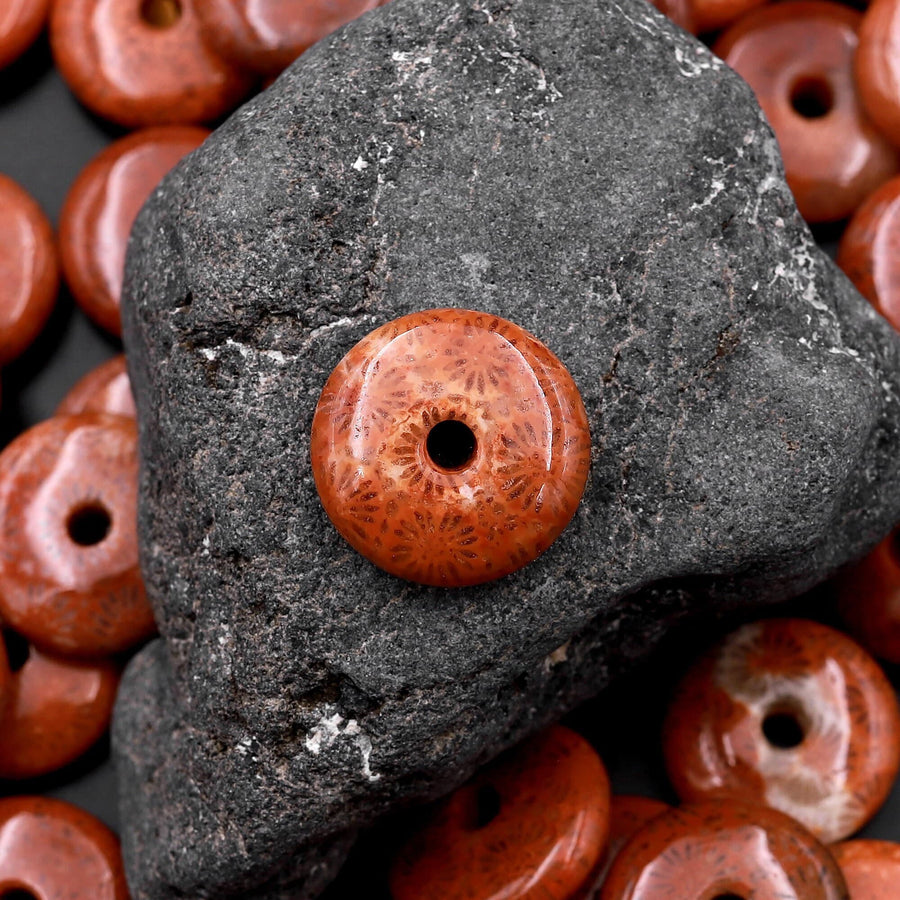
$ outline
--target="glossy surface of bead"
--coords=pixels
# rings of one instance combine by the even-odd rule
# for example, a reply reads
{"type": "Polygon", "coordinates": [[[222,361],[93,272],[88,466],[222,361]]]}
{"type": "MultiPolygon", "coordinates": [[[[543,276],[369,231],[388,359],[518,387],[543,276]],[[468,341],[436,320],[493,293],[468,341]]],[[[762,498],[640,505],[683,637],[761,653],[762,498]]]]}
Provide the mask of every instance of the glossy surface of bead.
{"type": "Polygon", "coordinates": [[[756,7],[763,5],[768,0],[691,0],[692,11],[698,33],[716,31],[729,25],[756,7]]]}
{"type": "Polygon", "coordinates": [[[44,797],[16,797],[0,799],[0,897],[35,900],[127,900],[128,896],[118,840],[111,830],[96,818],[68,803],[44,797]]]}
{"type": "Polygon", "coordinates": [[[774,810],[726,801],[712,801],[669,811],[649,821],[616,857],[599,900],[728,900],[850,900],[840,870],[826,848],[796,822],[774,810]]]}
{"type": "Polygon", "coordinates": [[[871,194],[857,210],[843,234],[838,249],[837,262],[856,287],[895,328],[900,332],[900,178],[893,178],[871,194]]]}
{"type": "Polygon", "coordinates": [[[841,869],[849,890],[851,900],[896,900],[900,891],[900,844],[885,841],[871,840],[854,840],[833,845],[830,849],[841,869]]]}
{"type": "Polygon", "coordinates": [[[874,123],[894,144],[900,146],[900,2],[896,0],[872,0],[865,13],[859,32],[859,46],[855,62],[859,96],[864,107],[874,123]]]}
{"type": "Polygon", "coordinates": [[[324,388],[314,416],[311,439],[312,469],[323,506],[340,533],[363,555],[388,572],[418,583],[446,586],[470,585],[499,578],[521,568],[545,550],[565,528],[578,506],[589,471],[590,443],[586,414],[578,390],[562,363],[538,340],[511,322],[486,314],[456,309],[417,313],[386,324],[359,342],[336,367],[324,388]]]}
{"type": "Polygon", "coordinates": [[[857,98],[853,69],[860,13],[845,6],[823,0],[790,0],[751,12],[720,37],[712,49],[750,84],[775,132],[782,154],[787,179],[802,215],[810,222],[837,221],[850,215],[869,193],[897,172],[900,161],[894,148],[876,131],[857,98]]]}
{"type": "Polygon", "coordinates": [[[196,0],[67,0],[53,4],[50,20],[50,40],[56,65],[78,99],[94,113],[127,127],[172,124],[192,124],[210,121],[232,110],[250,89],[250,79],[215,53],[205,41],[196,11],[196,0]]]}
{"type": "Polygon", "coordinates": [[[165,175],[187,154],[198,147],[210,133],[207,129],[187,126],[171,126],[143,130],[124,137],[104,149],[82,170],[68,194],[60,218],[60,242],[63,267],[67,282],[79,305],[100,326],[117,335],[121,333],[120,300],[127,242],[133,222],[143,204],[165,175]]]}
{"type": "Polygon", "coordinates": [[[0,730],[0,779],[27,779],[56,771],[79,758],[103,736],[109,727],[119,676],[117,668],[110,661],[82,662],[49,656],[30,645],[26,661],[12,673],[7,711],[0,730]]]}
{"type": "Polygon", "coordinates": [[[431,819],[402,850],[391,871],[391,892],[394,900],[421,900],[425,897],[458,900],[572,900],[591,884],[608,838],[609,786],[604,766],[591,746],[582,737],[561,726],[554,726],[500,758],[441,804],[431,819]]]}
{"type": "Polygon", "coordinates": [[[57,408],[55,415],[71,415],[86,412],[97,412],[123,416],[132,419],[136,418],[136,411],[127,368],[125,356],[120,354],[101,364],[81,378],[66,395],[57,408]]]}
{"type": "Polygon", "coordinates": [[[197,8],[209,39],[223,56],[246,68],[268,75],[278,74],[308,48],[344,24],[381,4],[378,0],[204,0],[197,8]]]}
{"type": "Polygon", "coordinates": [[[40,208],[24,189],[7,177],[0,175],[0,299],[0,364],[5,364],[19,355],[29,346],[47,321],[55,302],[59,280],[59,270],[52,227],[40,208]]]}
{"type": "Polygon", "coordinates": [[[874,660],[847,636],[818,623],[796,619],[773,619],[744,626],[729,636],[693,666],[680,685],[666,716],[662,744],[667,771],[678,795],[686,802],[721,796],[771,806],[792,816],[829,844],[854,832],[873,816],[888,794],[900,767],[900,714],[894,690],[874,660]]]}
{"type": "Polygon", "coordinates": [[[76,416],[54,417],[24,432],[0,454],[0,618],[43,649],[82,656],[104,655],[124,651],[154,633],[153,619],[138,568],[136,525],[137,457],[135,421],[118,416],[88,413],[76,416]]]}
{"type": "Polygon", "coordinates": [[[0,5],[0,69],[10,64],[29,48],[39,35],[46,20],[50,5],[50,0],[4,0],[0,5]]]}

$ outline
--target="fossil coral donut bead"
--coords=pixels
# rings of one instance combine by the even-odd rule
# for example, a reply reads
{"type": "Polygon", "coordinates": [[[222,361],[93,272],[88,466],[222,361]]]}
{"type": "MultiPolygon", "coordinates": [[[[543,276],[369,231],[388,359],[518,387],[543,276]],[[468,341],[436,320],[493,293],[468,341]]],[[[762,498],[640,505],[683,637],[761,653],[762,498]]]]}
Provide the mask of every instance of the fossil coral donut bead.
{"type": "Polygon", "coordinates": [[[0,7],[0,70],[11,63],[29,48],[39,35],[47,18],[51,0],[5,0],[0,7]]]}
{"type": "Polygon", "coordinates": [[[42,900],[127,900],[128,896],[118,839],[104,824],[89,814],[65,802],[44,797],[14,797],[0,800],[0,896],[42,900]]]}
{"type": "Polygon", "coordinates": [[[848,637],[821,624],[798,619],[773,619],[744,626],[723,640],[689,671],[677,690],[663,727],[663,748],[666,767],[678,795],[687,802],[716,796],[768,805],[791,815],[825,843],[840,840],[860,828],[882,805],[900,768],[900,715],[894,691],[875,661],[848,637]]]}
{"type": "Polygon", "coordinates": [[[670,810],[654,818],[636,833],[615,860],[600,895],[600,900],[748,900],[849,900],[843,877],[829,851],[798,823],[775,810],[732,802],[715,800],[670,810]]]}
{"type": "Polygon", "coordinates": [[[378,328],[350,350],[327,381],[314,416],[311,438],[312,469],[324,508],[340,533],[365,557],[392,574],[423,584],[446,586],[471,585],[499,578],[521,568],[543,552],[563,530],[577,509],[588,475],[590,446],[587,417],[576,386],[561,362],[532,335],[510,322],[489,314],[446,308],[408,315],[378,328]]]}
{"type": "Polygon", "coordinates": [[[442,803],[429,823],[419,830],[401,851],[391,869],[391,893],[394,900],[420,900],[439,897],[443,900],[523,900],[540,897],[549,900],[572,900],[592,884],[606,844],[608,830],[609,784],[604,766],[593,748],[581,737],[563,726],[554,726],[499,759],[442,803]]]}
{"type": "Polygon", "coordinates": [[[876,840],[855,840],[836,844],[831,847],[831,851],[841,869],[850,893],[851,900],[896,900],[900,886],[900,844],[876,840]]]}
{"type": "Polygon", "coordinates": [[[120,354],[96,367],[79,380],[62,400],[56,411],[56,415],[70,415],[85,412],[102,412],[134,419],[136,415],[134,400],[127,371],[125,356],[120,354]]]}
{"type": "Polygon", "coordinates": [[[751,85],[778,139],[788,182],[802,215],[810,222],[836,221],[850,215],[868,194],[898,171],[898,153],[872,124],[857,97],[853,67],[860,13],[828,0],[789,0],[760,8],[743,17],[715,43],[713,50],[751,85]]]}
{"type": "Polygon", "coordinates": [[[107,655],[125,650],[154,633],[154,623],[138,568],[136,525],[137,458],[135,421],[120,416],[88,413],[52,418],[24,432],[0,454],[0,618],[43,649],[69,655],[88,656],[107,655]]]}

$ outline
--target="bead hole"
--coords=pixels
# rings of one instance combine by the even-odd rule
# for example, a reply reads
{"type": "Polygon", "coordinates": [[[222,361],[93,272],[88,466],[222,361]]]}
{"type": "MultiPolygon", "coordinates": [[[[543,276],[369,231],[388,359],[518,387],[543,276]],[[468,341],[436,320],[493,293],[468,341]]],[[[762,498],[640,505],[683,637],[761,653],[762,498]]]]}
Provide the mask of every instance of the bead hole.
{"type": "Polygon", "coordinates": [[[70,514],[67,524],[68,533],[73,542],[81,546],[93,546],[100,543],[108,536],[112,523],[111,516],[105,508],[95,503],[77,508],[70,514]]]}
{"type": "Polygon", "coordinates": [[[834,93],[828,81],[820,77],[804,77],[795,82],[792,89],[790,98],[793,109],[802,117],[811,119],[824,117],[832,110],[834,103],[834,93]]]}
{"type": "Polygon", "coordinates": [[[469,825],[470,830],[480,830],[492,822],[500,812],[501,800],[499,793],[493,785],[483,784],[478,787],[474,800],[474,807],[469,825]]]}
{"type": "Polygon", "coordinates": [[[153,27],[163,29],[171,27],[181,19],[182,9],[180,0],[142,0],[140,10],[141,17],[145,23],[153,27]]]}
{"type": "Polygon", "coordinates": [[[712,900],[745,900],[747,899],[737,894],[729,893],[727,894],[719,894],[710,899],[712,900]]]}
{"type": "Polygon", "coordinates": [[[37,895],[26,889],[15,888],[10,890],[0,892],[0,900],[39,900],[37,895]]]}
{"type": "MultiPolygon", "coordinates": [[[[30,652],[30,645],[26,638],[15,632],[4,629],[1,633],[7,657],[10,670],[16,672],[22,669],[29,658],[30,652]]],[[[0,893],[0,900],[7,900],[6,895],[0,893]]]]}
{"type": "Polygon", "coordinates": [[[459,471],[470,463],[475,455],[476,445],[475,435],[468,426],[457,420],[445,420],[433,426],[426,439],[426,451],[432,462],[439,468],[450,471],[459,471]]]}
{"type": "Polygon", "coordinates": [[[780,749],[791,749],[800,745],[807,734],[801,716],[797,710],[782,707],[771,710],[765,717],[762,724],[763,735],[771,746],[780,749]]]}

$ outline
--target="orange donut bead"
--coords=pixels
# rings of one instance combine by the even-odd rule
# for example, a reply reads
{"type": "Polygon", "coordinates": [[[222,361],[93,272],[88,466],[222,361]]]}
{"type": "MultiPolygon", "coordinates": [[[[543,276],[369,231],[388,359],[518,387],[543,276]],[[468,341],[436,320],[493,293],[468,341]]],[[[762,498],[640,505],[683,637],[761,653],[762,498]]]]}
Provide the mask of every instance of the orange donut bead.
{"type": "Polygon", "coordinates": [[[136,527],[137,455],[135,422],[120,416],[86,413],[81,415],[50,418],[20,435],[0,455],[0,618],[40,647],[59,653],[86,656],[105,655],[123,651],[154,634],[154,621],[139,572],[136,527]]]}
{"type": "Polygon", "coordinates": [[[900,330],[900,177],[892,179],[873,192],[856,211],[840,241],[837,257],[837,262],[857,288],[896,329],[900,330]]]}
{"type": "Polygon", "coordinates": [[[576,733],[556,725],[502,757],[442,803],[429,823],[417,832],[399,854],[391,871],[390,882],[393,900],[422,900],[428,898],[451,900],[572,900],[592,884],[607,841],[609,808],[609,783],[603,764],[591,746],[576,733]]]}
{"type": "Polygon", "coordinates": [[[873,654],[892,663],[900,663],[900,557],[898,543],[899,533],[896,529],[863,560],[841,574],[834,582],[839,611],[850,632],[873,654]]]}
{"type": "Polygon", "coordinates": [[[836,221],[849,216],[870,192],[896,173],[900,164],[896,150],[873,128],[857,97],[853,69],[860,13],[828,0],[790,0],[761,8],[741,19],[714,44],[713,50],[750,84],[775,132],[783,157],[786,177],[802,215],[810,222],[836,221]]]}
{"type": "Polygon", "coordinates": [[[0,897],[36,900],[128,900],[128,892],[117,836],[95,817],[65,802],[43,797],[14,797],[0,800],[0,897]]]}
{"type": "Polygon", "coordinates": [[[546,549],[565,528],[577,508],[588,476],[590,445],[587,417],[578,390],[562,363],[536,338],[512,323],[490,314],[447,308],[408,315],[380,327],[352,348],[327,380],[314,415],[311,437],[312,472],[325,510],[340,533],[364,556],[390,573],[419,583],[448,586],[471,585],[502,577],[526,565],[546,549]]]}
{"type": "Polygon", "coordinates": [[[854,832],[873,816],[887,796],[900,768],[900,713],[893,689],[876,663],[853,641],[831,628],[806,620],[784,619],[747,624],[723,640],[686,674],[669,709],[662,734],[666,768],[678,795],[686,802],[716,797],[765,804],[789,814],[825,842],[837,841],[854,832]]]}
{"type": "Polygon", "coordinates": [[[775,810],[726,801],[712,801],[670,810],[652,819],[633,837],[617,857],[600,894],[600,900],[752,900],[850,900],[841,872],[828,850],[814,839],[800,824],[775,810]]]}
{"type": "Polygon", "coordinates": [[[197,9],[209,40],[223,56],[246,68],[268,75],[278,74],[308,48],[344,24],[377,7],[384,0],[203,0],[197,9]]]}
{"type": "Polygon", "coordinates": [[[900,891],[900,845],[886,841],[870,840],[856,840],[832,845],[831,851],[841,869],[849,890],[852,900],[896,900],[900,891]]]}
{"type": "Polygon", "coordinates": [[[47,18],[51,0],[5,0],[0,7],[0,70],[16,59],[32,45],[40,33],[47,18]]]}
{"type": "Polygon", "coordinates": [[[900,145],[900,3],[895,0],[872,0],[864,16],[859,32],[859,46],[855,61],[855,71],[860,99],[866,111],[880,131],[896,145],[900,145]]]}
{"type": "Polygon", "coordinates": [[[118,668],[110,661],[83,662],[48,656],[35,647],[27,645],[27,657],[12,671],[9,702],[0,729],[0,779],[25,779],[44,775],[62,768],[79,758],[101,738],[109,727],[119,679],[118,668]]]}
{"type": "Polygon", "coordinates": [[[0,174],[0,284],[3,288],[3,301],[0,305],[0,364],[5,364],[21,354],[32,342],[46,323],[55,302],[59,281],[59,270],[52,227],[38,205],[22,188],[9,178],[0,174]]]}
{"type": "Polygon", "coordinates": [[[206,129],[187,126],[170,126],[144,130],[128,135],[105,148],[81,172],[69,192],[60,216],[60,241],[63,269],[72,293],[84,311],[103,328],[117,335],[121,334],[120,303],[126,248],[132,225],[143,204],[166,174],[187,154],[198,147],[211,133],[206,129]]]}
{"type": "Polygon", "coordinates": [[[199,0],[63,0],[52,5],[50,20],[50,42],[57,67],[73,92],[84,105],[99,115],[127,127],[208,122],[230,111],[247,93],[251,85],[249,77],[217,55],[205,42],[196,10],[199,0]]]}
{"type": "Polygon", "coordinates": [[[72,415],[84,412],[98,412],[124,416],[132,419],[136,419],[136,411],[127,368],[125,356],[121,354],[108,360],[89,372],[75,384],[62,400],[56,411],[56,415],[72,415]]]}

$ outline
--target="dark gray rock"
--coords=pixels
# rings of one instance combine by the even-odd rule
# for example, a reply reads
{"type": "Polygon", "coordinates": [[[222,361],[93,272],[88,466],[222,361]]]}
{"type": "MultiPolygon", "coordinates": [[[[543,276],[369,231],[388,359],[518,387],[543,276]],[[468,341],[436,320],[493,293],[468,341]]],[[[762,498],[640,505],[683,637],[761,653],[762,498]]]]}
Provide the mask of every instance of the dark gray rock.
{"type": "Polygon", "coordinates": [[[141,557],[164,637],[135,660],[121,690],[114,738],[122,787],[125,854],[135,898],[313,896],[339,865],[352,829],[398,803],[446,792],[493,755],[595,692],[649,650],[684,615],[775,601],[805,589],[875,542],[900,515],[900,359],[896,337],[815,247],[784,186],[775,142],[743,82],[640,0],[586,4],[572,0],[397,0],[315,47],[269,91],[243,108],[165,182],[139,218],[129,252],[124,335],[141,419],[141,557]],[[418,588],[379,572],[344,544],[322,513],[310,471],[307,436],[318,393],[339,357],[376,325],[414,310],[451,304],[506,315],[544,340],[565,362],[583,392],[594,440],[592,471],[583,503],[567,531],[541,559],[502,582],[456,591],[418,588]]]}

